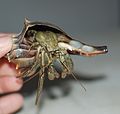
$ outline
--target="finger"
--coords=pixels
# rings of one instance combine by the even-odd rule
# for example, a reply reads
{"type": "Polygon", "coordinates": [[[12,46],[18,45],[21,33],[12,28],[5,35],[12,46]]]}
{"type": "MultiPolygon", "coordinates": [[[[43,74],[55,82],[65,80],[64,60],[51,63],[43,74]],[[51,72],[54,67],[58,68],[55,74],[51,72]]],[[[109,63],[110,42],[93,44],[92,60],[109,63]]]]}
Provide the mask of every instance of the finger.
{"type": "Polygon", "coordinates": [[[10,94],[12,95],[7,95],[3,97],[0,98],[0,114],[10,114],[16,111],[22,107],[23,103],[23,97],[19,94],[10,94]]]}
{"type": "Polygon", "coordinates": [[[0,77],[0,94],[11,92],[19,90],[22,86],[23,85],[23,81],[20,79],[13,76],[9,77],[11,76],[4,76],[0,77]]]}
{"type": "Polygon", "coordinates": [[[0,36],[0,37],[4,37],[8,35],[11,35],[13,33],[2,33],[1,31],[0,36]]]}
{"type": "Polygon", "coordinates": [[[0,61],[0,76],[17,76],[18,73],[15,67],[16,67],[15,64],[11,63],[6,59],[5,58],[1,58],[0,61]]]}
{"type": "Polygon", "coordinates": [[[13,34],[5,34],[7,35],[3,34],[0,34],[0,58],[6,54],[8,52],[9,52],[12,47],[12,38],[11,38],[13,34]]]}

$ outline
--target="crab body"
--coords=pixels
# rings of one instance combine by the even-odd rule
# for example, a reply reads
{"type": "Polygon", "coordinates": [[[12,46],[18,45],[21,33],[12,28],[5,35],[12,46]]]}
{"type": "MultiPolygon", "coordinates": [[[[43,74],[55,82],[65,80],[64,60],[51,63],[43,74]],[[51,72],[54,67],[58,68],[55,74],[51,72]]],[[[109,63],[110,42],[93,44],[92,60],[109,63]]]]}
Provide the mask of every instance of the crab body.
{"type": "Polygon", "coordinates": [[[11,50],[6,56],[10,62],[12,62],[16,64],[16,69],[19,69],[20,71],[18,75],[18,77],[24,78],[25,77],[29,77],[29,79],[31,79],[37,75],[39,76],[38,87],[36,100],[36,104],[38,103],[38,99],[41,93],[45,76],[45,71],[47,71],[47,75],[50,80],[54,80],[56,78],[64,78],[68,75],[66,74],[71,74],[73,71],[73,63],[69,54],[79,55],[86,56],[92,56],[104,53],[108,52],[107,51],[107,47],[105,46],[99,46],[99,47],[88,45],[86,44],[73,39],[63,31],[63,30],[56,26],[48,23],[35,22],[31,22],[27,20],[25,20],[25,22],[24,27],[22,31],[19,35],[13,36],[13,45],[11,50]],[[60,73],[56,67],[56,62],[60,67],[61,68],[60,73]]]}

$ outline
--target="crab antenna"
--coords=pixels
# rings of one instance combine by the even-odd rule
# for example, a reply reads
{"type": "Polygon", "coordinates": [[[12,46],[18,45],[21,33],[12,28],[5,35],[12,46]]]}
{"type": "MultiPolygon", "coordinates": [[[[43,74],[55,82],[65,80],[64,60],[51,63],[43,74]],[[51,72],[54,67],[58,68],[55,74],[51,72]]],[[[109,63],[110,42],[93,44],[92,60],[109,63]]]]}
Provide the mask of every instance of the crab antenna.
{"type": "MultiPolygon", "coordinates": [[[[74,73],[72,72],[71,74],[76,81],[78,82],[78,80],[74,73]]],[[[86,91],[86,89],[82,83],[81,82],[80,80],[79,82],[80,86],[86,91]]]]}
{"type": "MultiPolygon", "coordinates": [[[[75,76],[73,72],[71,72],[72,77],[78,82],[78,80],[76,76],[75,76]]],[[[80,86],[86,91],[86,89],[81,82],[79,82],[80,86]]],[[[60,61],[65,68],[69,71],[68,67],[61,61],[60,61]]]]}

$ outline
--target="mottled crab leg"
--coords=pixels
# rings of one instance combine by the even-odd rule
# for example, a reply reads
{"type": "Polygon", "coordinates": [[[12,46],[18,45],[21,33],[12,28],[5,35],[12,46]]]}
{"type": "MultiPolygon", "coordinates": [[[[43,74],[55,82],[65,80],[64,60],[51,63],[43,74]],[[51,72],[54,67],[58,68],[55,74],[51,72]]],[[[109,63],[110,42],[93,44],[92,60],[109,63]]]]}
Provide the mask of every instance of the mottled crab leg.
{"type": "Polygon", "coordinates": [[[40,99],[40,96],[43,88],[44,80],[44,68],[42,74],[39,74],[40,78],[39,76],[38,85],[38,86],[36,98],[35,104],[37,105],[40,99]]]}
{"type": "Polygon", "coordinates": [[[20,48],[29,50],[28,49],[31,47],[29,45],[23,44],[13,44],[12,49],[10,50],[14,50],[20,48]]]}
{"type": "Polygon", "coordinates": [[[54,64],[50,64],[48,67],[48,79],[50,80],[54,80],[55,78],[59,78],[60,76],[60,75],[56,70],[53,65],[54,64]]]}
{"type": "Polygon", "coordinates": [[[39,68],[40,68],[39,64],[35,66],[34,66],[31,71],[31,68],[28,67],[28,70],[27,67],[24,71],[24,72],[21,73],[21,76],[24,77],[34,77],[34,74],[36,77],[37,73],[36,73],[38,69],[39,68]]]}
{"type": "Polygon", "coordinates": [[[19,48],[20,49],[16,49],[9,52],[6,56],[6,57],[9,61],[9,63],[12,59],[13,60],[20,58],[23,58],[24,61],[24,57],[29,58],[30,58],[35,55],[36,51],[35,50],[31,50],[30,53],[28,50],[19,48]],[[28,54],[28,52],[29,52],[29,53],[28,54]]]}
{"type": "MultiPolygon", "coordinates": [[[[23,76],[24,72],[28,72],[30,69],[29,69],[30,66],[32,66],[35,60],[34,57],[31,58],[19,58],[19,59],[15,59],[13,62],[16,63],[16,69],[19,69],[19,75],[17,77],[21,78],[20,77],[24,77],[24,75],[23,76]],[[24,72],[22,72],[22,69],[25,69],[23,70],[24,72]]],[[[36,69],[34,69],[35,70],[30,73],[30,75],[34,74],[38,67],[36,67],[36,69]]],[[[12,62],[12,61],[11,62],[12,62]]]]}
{"type": "Polygon", "coordinates": [[[37,59],[38,61],[39,57],[39,54],[41,49],[40,45],[37,50],[37,54],[36,55],[35,60],[31,68],[27,71],[22,74],[25,78],[26,77],[33,76],[29,74],[33,74],[35,72],[35,69],[36,71],[39,66],[37,59]],[[31,73],[32,71],[33,73],[31,73]]]}
{"type": "Polygon", "coordinates": [[[44,74],[45,70],[45,66],[44,68],[45,65],[45,51],[42,51],[41,54],[41,63],[43,67],[42,69],[40,69],[39,73],[39,77],[38,86],[36,99],[35,104],[37,105],[40,99],[40,97],[43,87],[44,80],[44,76],[45,72],[44,74]]]}
{"type": "Polygon", "coordinates": [[[61,73],[61,77],[64,78],[66,77],[66,74],[71,74],[73,67],[73,63],[71,59],[68,54],[63,54],[65,55],[61,54],[60,57],[60,61],[63,67],[63,72],[61,73]]]}
{"type": "Polygon", "coordinates": [[[35,58],[33,57],[29,58],[20,58],[13,60],[10,61],[13,62],[16,64],[16,69],[25,68],[30,66],[33,65],[33,64],[35,60],[35,58]],[[17,66],[18,66],[18,67],[17,68],[17,66]]]}
{"type": "MultiPolygon", "coordinates": [[[[65,63],[64,65],[64,62],[60,60],[60,62],[63,66],[65,68],[63,74],[62,73],[62,78],[65,78],[66,77],[65,74],[71,74],[76,81],[78,81],[78,80],[74,74],[68,67],[65,63]],[[69,73],[67,73],[68,70],[69,73]],[[66,68],[66,73],[65,71],[66,68]]],[[[86,89],[80,81],[79,83],[84,90],[86,91],[86,89]]]]}
{"type": "MultiPolygon", "coordinates": [[[[58,37],[59,42],[58,45],[60,48],[64,48],[69,52],[67,53],[77,55],[88,56],[93,56],[106,53],[108,52],[107,47],[108,46],[96,46],[88,45],[84,43],[80,42],[76,40],[74,40],[65,36],[61,36],[64,37],[64,40],[63,40],[59,38],[58,37]]],[[[59,37],[61,37],[60,35],[59,37]]]]}

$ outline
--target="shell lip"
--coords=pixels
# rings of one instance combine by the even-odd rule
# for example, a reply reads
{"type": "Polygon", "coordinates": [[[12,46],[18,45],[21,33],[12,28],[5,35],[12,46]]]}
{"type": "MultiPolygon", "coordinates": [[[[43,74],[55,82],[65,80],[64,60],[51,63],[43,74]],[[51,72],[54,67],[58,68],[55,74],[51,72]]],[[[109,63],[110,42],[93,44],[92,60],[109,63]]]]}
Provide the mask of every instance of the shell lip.
{"type": "Polygon", "coordinates": [[[29,20],[29,23],[24,24],[27,26],[26,29],[30,30],[28,29],[33,29],[37,31],[45,31],[49,30],[57,33],[61,33],[67,35],[62,29],[55,25],[47,22],[42,22],[36,21],[30,22],[29,20]]]}
{"type": "Polygon", "coordinates": [[[92,46],[94,49],[94,51],[92,52],[83,51],[82,49],[78,49],[68,50],[70,49],[67,50],[69,54],[77,55],[88,56],[95,56],[100,54],[104,54],[108,52],[107,46],[92,46]]]}
{"type": "Polygon", "coordinates": [[[57,26],[53,24],[46,22],[34,21],[30,21],[27,19],[25,19],[24,24],[24,26],[21,32],[18,34],[12,37],[15,39],[15,43],[22,42],[23,38],[26,37],[27,33],[28,30],[43,31],[52,31],[52,32],[65,35],[67,38],[72,39],[65,31],[64,33],[64,30],[57,26]]]}
{"type": "Polygon", "coordinates": [[[107,53],[108,51],[108,50],[107,46],[97,46],[99,47],[94,47],[96,50],[102,53],[107,53]]]}
{"type": "Polygon", "coordinates": [[[94,50],[93,52],[85,53],[83,53],[87,56],[94,56],[102,54],[106,54],[108,51],[107,46],[93,46],[94,50]]]}
{"type": "Polygon", "coordinates": [[[27,31],[30,30],[43,31],[51,31],[55,33],[62,34],[64,35],[70,39],[72,39],[67,33],[63,31],[64,30],[55,25],[47,22],[46,22],[32,21],[34,22],[29,21],[29,22],[26,23],[25,21],[25,25],[24,28],[20,34],[24,34],[23,37],[26,36],[27,31]]]}

